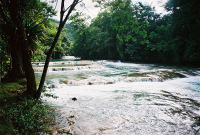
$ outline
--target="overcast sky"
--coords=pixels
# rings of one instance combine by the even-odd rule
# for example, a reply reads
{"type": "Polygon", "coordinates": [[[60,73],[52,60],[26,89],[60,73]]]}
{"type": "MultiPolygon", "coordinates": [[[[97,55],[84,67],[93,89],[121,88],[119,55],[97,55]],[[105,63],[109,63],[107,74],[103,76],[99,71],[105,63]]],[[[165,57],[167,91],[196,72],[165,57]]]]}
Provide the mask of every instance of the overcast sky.
{"type": "MultiPolygon", "coordinates": [[[[83,3],[85,3],[85,7],[87,8],[84,8],[79,6],[81,5],[77,6],[76,10],[77,9],[80,11],[85,13],[93,18],[97,16],[97,15],[100,10],[99,8],[95,8],[94,6],[94,2],[93,4],[92,0],[83,0],[83,3]]],[[[163,13],[165,12],[164,8],[164,4],[169,0],[132,0],[134,4],[135,3],[138,2],[143,2],[141,3],[152,5],[150,6],[155,7],[157,13],[163,13]]],[[[54,19],[59,20],[60,6],[61,0],[58,0],[58,2],[57,6],[54,5],[56,5],[54,2],[53,6],[56,7],[56,8],[58,12],[56,17],[54,17],[54,19]]],[[[70,4],[73,0],[66,0],[66,3],[70,4]]],[[[45,1],[50,1],[48,0],[42,0],[45,1]]],[[[68,4],[66,7],[69,6],[68,4]]]]}

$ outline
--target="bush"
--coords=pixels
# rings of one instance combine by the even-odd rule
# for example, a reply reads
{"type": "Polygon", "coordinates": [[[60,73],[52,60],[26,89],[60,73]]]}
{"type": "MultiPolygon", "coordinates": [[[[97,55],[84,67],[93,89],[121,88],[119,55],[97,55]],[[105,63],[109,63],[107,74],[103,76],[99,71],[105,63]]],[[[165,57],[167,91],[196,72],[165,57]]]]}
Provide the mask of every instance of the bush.
{"type": "MultiPolygon", "coordinates": [[[[14,134],[18,134],[17,133],[26,135],[36,133],[42,132],[46,130],[50,125],[54,123],[54,109],[47,105],[40,103],[37,104],[33,107],[31,107],[34,102],[34,100],[26,100],[28,99],[24,100],[22,104],[19,105],[19,103],[16,107],[10,106],[12,107],[7,106],[6,108],[9,108],[8,111],[4,111],[4,118],[5,116],[7,120],[11,120],[13,127],[12,131],[14,134]]],[[[1,135],[1,131],[0,133],[1,135]]]]}

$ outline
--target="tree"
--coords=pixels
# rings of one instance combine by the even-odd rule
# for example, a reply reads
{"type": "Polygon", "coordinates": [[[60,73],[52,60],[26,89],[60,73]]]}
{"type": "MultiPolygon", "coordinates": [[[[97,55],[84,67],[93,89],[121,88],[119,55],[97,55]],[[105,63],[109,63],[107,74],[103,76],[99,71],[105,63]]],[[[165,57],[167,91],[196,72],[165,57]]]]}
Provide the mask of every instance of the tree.
{"type": "Polygon", "coordinates": [[[2,21],[0,26],[2,31],[1,35],[2,35],[4,41],[6,42],[9,52],[11,55],[12,70],[8,73],[7,78],[8,76],[8,80],[15,80],[24,76],[24,74],[27,80],[27,91],[30,95],[34,97],[36,94],[36,86],[34,72],[31,63],[31,56],[33,51],[36,44],[36,40],[42,36],[42,32],[44,27],[44,23],[48,21],[46,17],[52,16],[52,15],[56,13],[54,12],[52,7],[48,7],[46,3],[42,3],[38,0],[1,0],[0,3],[0,18],[2,21]],[[43,10],[45,8],[48,10],[43,10]]]}
{"type": "Polygon", "coordinates": [[[74,42],[72,52],[73,55],[80,57],[83,59],[88,59],[88,46],[86,42],[87,38],[88,37],[86,37],[88,33],[87,29],[88,27],[86,23],[86,18],[84,14],[82,13],[77,12],[71,16],[70,19],[71,20],[70,27],[70,31],[73,32],[73,38],[74,42]]]}
{"type": "Polygon", "coordinates": [[[64,26],[70,14],[73,10],[76,5],[78,4],[79,0],[74,0],[69,7],[65,9],[64,4],[65,0],[62,0],[61,5],[60,23],[55,37],[49,51],[48,52],[44,69],[39,86],[38,91],[36,91],[36,85],[34,73],[31,63],[31,55],[34,48],[34,43],[37,38],[42,36],[42,31],[44,27],[43,23],[48,19],[45,18],[54,14],[49,13],[52,9],[47,6],[47,4],[40,4],[40,0],[10,0],[8,1],[4,0],[0,0],[0,18],[4,21],[1,25],[1,30],[2,29],[7,38],[6,40],[9,48],[11,52],[12,58],[13,69],[15,68],[17,69],[12,71],[16,73],[15,78],[19,78],[24,71],[27,81],[27,92],[33,97],[38,98],[40,97],[46,75],[49,62],[59,37],[64,26]],[[43,8],[44,7],[47,9],[43,10],[43,8]],[[37,19],[34,18],[37,16],[37,19]],[[64,16],[65,14],[66,12],[66,16],[64,16]],[[15,7],[17,8],[12,8],[15,7]]]}
{"type": "Polygon", "coordinates": [[[172,35],[173,39],[173,42],[172,40],[171,46],[173,50],[174,62],[179,63],[198,64],[199,66],[200,60],[200,40],[198,35],[200,35],[200,25],[199,20],[200,22],[200,15],[199,17],[200,11],[200,2],[195,0],[188,1],[186,0],[177,1],[175,0],[169,0],[166,5],[165,8],[171,13],[170,15],[172,19],[171,27],[172,31],[171,37],[172,35]]]}
{"type": "Polygon", "coordinates": [[[90,26],[84,29],[79,29],[83,31],[77,33],[82,33],[82,36],[75,36],[74,52],[79,56],[83,58],[91,59],[114,59],[129,60],[136,61],[144,59],[145,50],[146,44],[148,44],[146,28],[148,23],[135,17],[137,12],[135,11],[139,9],[135,9],[130,0],[116,0],[114,1],[105,3],[104,10],[102,13],[98,14],[97,18],[93,20],[90,26]]]}
{"type": "MultiPolygon", "coordinates": [[[[101,46],[100,47],[98,54],[100,55],[101,59],[111,59],[115,60],[119,59],[119,56],[117,50],[116,44],[115,44],[117,39],[116,38],[116,33],[115,29],[113,29],[112,25],[113,21],[112,16],[109,12],[109,10],[105,10],[105,11],[99,14],[93,21],[91,25],[91,27],[95,27],[99,28],[99,35],[101,38],[101,40],[99,40],[101,46]],[[102,56],[104,57],[101,57],[102,56]]],[[[96,54],[95,56],[97,56],[96,54]]]]}
{"type": "Polygon", "coordinates": [[[49,65],[50,59],[53,53],[53,51],[55,47],[60,35],[62,30],[66,23],[66,22],[68,19],[71,13],[75,7],[80,1],[81,0],[73,0],[72,4],[67,8],[66,9],[64,4],[65,0],[62,0],[61,3],[60,21],[60,23],[55,37],[50,49],[49,50],[47,54],[47,55],[43,71],[39,86],[37,93],[37,96],[35,97],[39,98],[43,89],[44,83],[46,77],[47,71],[49,65]]]}

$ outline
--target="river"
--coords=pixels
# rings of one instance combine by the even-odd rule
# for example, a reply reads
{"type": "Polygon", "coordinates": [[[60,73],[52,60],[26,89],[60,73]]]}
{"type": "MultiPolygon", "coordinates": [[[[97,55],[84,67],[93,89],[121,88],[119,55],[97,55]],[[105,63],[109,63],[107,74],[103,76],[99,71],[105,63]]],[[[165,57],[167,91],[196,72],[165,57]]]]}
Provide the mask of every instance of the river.
{"type": "MultiPolygon", "coordinates": [[[[56,106],[60,113],[57,117],[57,120],[62,128],[67,128],[67,125],[72,125],[74,134],[81,135],[194,135],[200,127],[195,124],[195,117],[200,115],[200,68],[168,66],[153,64],[142,64],[107,61],[84,61],[78,60],[76,61],[55,61],[50,63],[50,67],[48,71],[47,79],[46,83],[48,92],[58,98],[52,98],[45,96],[41,97],[44,101],[54,106],[56,106]],[[71,117],[72,121],[69,120],[71,117]]],[[[34,63],[34,68],[37,79],[41,76],[43,63],[34,63]]]]}

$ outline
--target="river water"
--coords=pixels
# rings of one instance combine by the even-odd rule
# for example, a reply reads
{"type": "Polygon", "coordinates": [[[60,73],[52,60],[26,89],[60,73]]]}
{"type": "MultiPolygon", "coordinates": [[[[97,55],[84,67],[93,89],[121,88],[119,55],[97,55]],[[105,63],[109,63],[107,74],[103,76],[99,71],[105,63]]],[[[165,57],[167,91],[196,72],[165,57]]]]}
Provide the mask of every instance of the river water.
{"type": "MultiPolygon", "coordinates": [[[[53,94],[56,98],[52,98],[43,96],[43,100],[52,105],[57,107],[61,114],[57,118],[63,128],[69,123],[68,117],[72,117],[74,115],[75,122],[73,126],[74,133],[80,135],[194,135],[199,128],[195,123],[195,117],[200,115],[200,68],[167,66],[152,64],[141,64],[105,61],[63,61],[61,62],[54,62],[50,63],[50,68],[48,72],[46,84],[49,88],[47,92],[53,94]],[[72,100],[72,98],[76,98],[77,100],[72,100]]],[[[35,64],[36,77],[41,76],[41,69],[42,63],[35,64]]]]}

